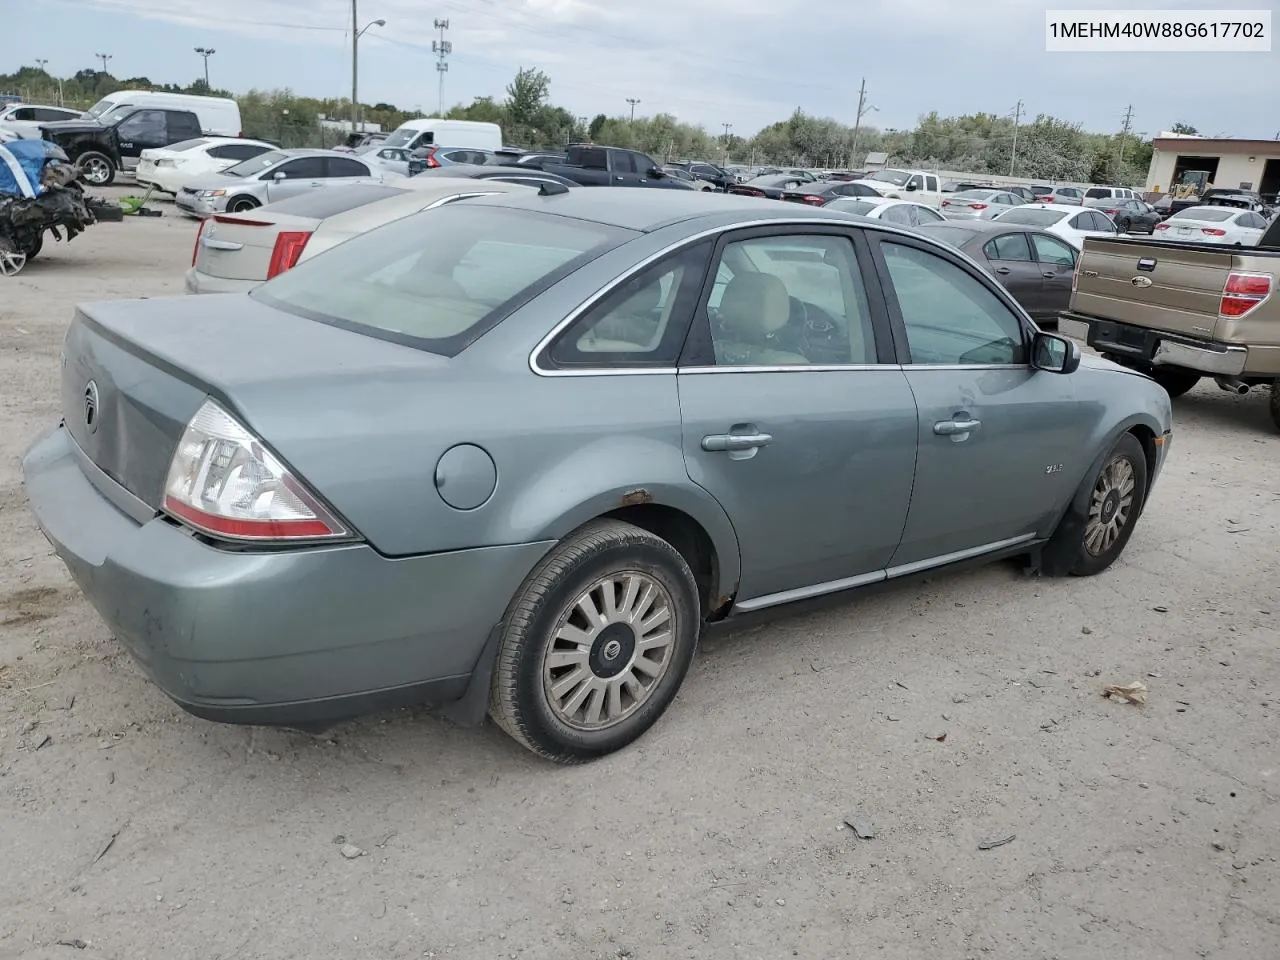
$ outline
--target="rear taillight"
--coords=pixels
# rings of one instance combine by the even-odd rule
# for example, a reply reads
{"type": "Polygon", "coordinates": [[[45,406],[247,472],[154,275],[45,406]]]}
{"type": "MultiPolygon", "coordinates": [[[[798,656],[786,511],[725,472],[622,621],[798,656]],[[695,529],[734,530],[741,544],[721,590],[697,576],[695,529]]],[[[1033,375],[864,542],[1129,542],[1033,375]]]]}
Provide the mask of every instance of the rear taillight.
{"type": "Polygon", "coordinates": [[[1053,198],[1051,195],[1045,195],[1041,196],[1035,196],[1035,202],[1044,203],[1052,202],[1053,198]]]}
{"type": "Polygon", "coordinates": [[[1206,235],[1218,237],[1226,235],[1226,231],[1219,228],[1201,228],[1201,232],[1206,235]]]}
{"type": "Polygon", "coordinates": [[[1220,304],[1219,314],[1224,317],[1239,318],[1249,313],[1269,298],[1274,286],[1274,278],[1269,274],[1231,272],[1225,284],[1220,304]]]}
{"type": "Polygon", "coordinates": [[[270,279],[294,267],[297,263],[311,235],[311,231],[282,231],[277,235],[268,268],[267,279],[270,279]]]}
{"type": "Polygon", "coordinates": [[[429,168],[437,168],[441,167],[441,163],[436,158],[436,152],[437,148],[430,148],[425,159],[425,165],[429,168]]]}
{"type": "Polygon", "coordinates": [[[191,265],[194,267],[198,259],[202,236],[205,229],[210,220],[206,219],[201,221],[198,227],[193,249],[191,265]]]}
{"type": "Polygon", "coordinates": [[[986,209],[988,205],[984,203],[968,203],[969,208],[976,210],[982,210],[986,209]]]}
{"type": "Polygon", "coordinates": [[[810,205],[821,206],[825,204],[826,200],[824,197],[817,195],[806,195],[802,198],[802,202],[810,205]]]}
{"type": "Polygon", "coordinates": [[[1169,225],[1166,223],[1159,223],[1154,226],[1154,230],[1161,231],[1169,229],[1169,225]]]}
{"type": "Polygon", "coordinates": [[[219,538],[264,541],[293,541],[347,537],[349,532],[288,469],[257,438],[213,400],[206,400],[186,427],[169,466],[163,497],[164,511],[191,527],[219,538]]]}

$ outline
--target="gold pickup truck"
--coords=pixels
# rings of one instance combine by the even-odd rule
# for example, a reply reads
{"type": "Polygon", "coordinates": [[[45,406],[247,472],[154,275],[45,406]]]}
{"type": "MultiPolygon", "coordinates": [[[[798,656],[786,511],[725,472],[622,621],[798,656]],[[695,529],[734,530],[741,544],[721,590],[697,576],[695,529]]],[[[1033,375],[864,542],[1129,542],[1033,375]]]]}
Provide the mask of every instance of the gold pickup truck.
{"type": "Polygon", "coordinates": [[[1271,387],[1270,412],[1280,429],[1280,284],[1280,218],[1274,220],[1256,248],[1185,242],[1151,242],[1112,238],[1087,238],[1076,268],[1069,311],[1062,317],[1062,332],[1084,334],[1087,343],[1111,360],[1147,373],[1175,397],[1189,391],[1203,376],[1212,376],[1224,390],[1242,394],[1255,385],[1271,387]]]}

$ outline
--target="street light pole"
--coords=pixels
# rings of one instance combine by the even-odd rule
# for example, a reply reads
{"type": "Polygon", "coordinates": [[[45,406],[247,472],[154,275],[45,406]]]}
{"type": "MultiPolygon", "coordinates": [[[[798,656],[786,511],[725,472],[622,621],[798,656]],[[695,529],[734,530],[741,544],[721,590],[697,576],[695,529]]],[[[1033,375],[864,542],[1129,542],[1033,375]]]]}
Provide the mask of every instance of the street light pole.
{"type": "Polygon", "coordinates": [[[206,85],[206,92],[211,90],[209,75],[208,58],[216,52],[213,48],[197,47],[193,50],[204,59],[204,77],[206,85]]]}
{"type": "Polygon", "coordinates": [[[351,114],[351,129],[353,134],[358,131],[358,114],[359,110],[358,89],[358,42],[363,33],[374,26],[385,26],[387,22],[383,19],[378,19],[370,22],[362,28],[358,28],[357,0],[351,0],[352,18],[352,91],[351,114]]]}
{"type": "Polygon", "coordinates": [[[642,101],[637,98],[626,98],[626,102],[630,103],[630,122],[634,124],[635,111],[636,105],[642,101]]]}
{"type": "Polygon", "coordinates": [[[432,50],[437,56],[436,68],[438,73],[438,105],[437,116],[444,118],[444,98],[443,91],[445,74],[448,70],[447,56],[452,53],[452,42],[444,39],[445,33],[449,28],[449,20],[436,18],[434,22],[434,28],[440,32],[440,39],[432,43],[432,50]]]}
{"type": "Polygon", "coordinates": [[[102,73],[106,74],[108,70],[108,61],[113,58],[113,55],[100,53],[96,53],[95,57],[102,60],[103,66],[102,73]]]}
{"type": "Polygon", "coordinates": [[[879,108],[866,103],[866,93],[865,78],[862,78],[860,86],[858,103],[849,161],[851,166],[856,163],[857,146],[859,137],[862,117],[869,111],[877,111],[879,108]]]}

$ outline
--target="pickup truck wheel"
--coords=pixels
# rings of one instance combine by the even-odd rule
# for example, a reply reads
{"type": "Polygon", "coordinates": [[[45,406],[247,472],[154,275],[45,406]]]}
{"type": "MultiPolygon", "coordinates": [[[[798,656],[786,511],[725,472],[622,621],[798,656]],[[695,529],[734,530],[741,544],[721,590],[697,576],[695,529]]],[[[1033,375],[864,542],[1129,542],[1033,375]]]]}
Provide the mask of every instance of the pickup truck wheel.
{"type": "Polygon", "coordinates": [[[1269,408],[1271,417],[1276,428],[1280,430],[1280,378],[1271,383],[1269,408]]]}
{"type": "Polygon", "coordinates": [[[1050,575],[1090,576],[1106,570],[1122,553],[1143,510],[1147,488],[1147,461],[1142,445],[1133,435],[1125,433],[1103,460],[1100,468],[1084,482],[1043,552],[1041,569],[1050,575]]]}
{"type": "Polygon", "coordinates": [[[1187,370],[1156,367],[1148,371],[1150,376],[1165,389],[1171,398],[1177,398],[1188,392],[1197,385],[1201,378],[1200,374],[1187,370]]]}
{"type": "Polygon", "coordinates": [[[91,151],[80,156],[76,162],[86,182],[96,187],[109,186],[114,181],[116,171],[113,163],[106,155],[98,152],[91,151]]]}
{"type": "Polygon", "coordinates": [[[622,748],[643,734],[662,714],[676,694],[692,661],[701,625],[699,594],[693,574],[681,554],[663,539],[630,524],[609,520],[591,523],[567,539],[535,568],[508,607],[491,687],[489,715],[517,742],[549,760],[568,763],[587,761],[622,748]]]}

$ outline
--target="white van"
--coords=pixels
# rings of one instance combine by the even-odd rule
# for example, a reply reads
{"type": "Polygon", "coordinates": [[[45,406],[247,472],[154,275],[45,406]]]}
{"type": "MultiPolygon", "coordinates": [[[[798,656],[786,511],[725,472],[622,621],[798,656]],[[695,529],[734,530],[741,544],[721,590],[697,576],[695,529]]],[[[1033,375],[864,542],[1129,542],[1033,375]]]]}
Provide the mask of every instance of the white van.
{"type": "Polygon", "coordinates": [[[88,110],[85,118],[96,120],[104,124],[111,124],[110,115],[118,111],[143,107],[191,111],[198,118],[203,134],[238,138],[243,136],[241,116],[238,105],[233,99],[148,91],[124,90],[109,94],[88,110]]]}
{"type": "Polygon", "coordinates": [[[394,131],[379,147],[398,148],[410,151],[425,146],[461,147],[499,152],[503,147],[502,132],[498,125],[490,122],[464,121],[433,118],[409,120],[394,131]]]}

